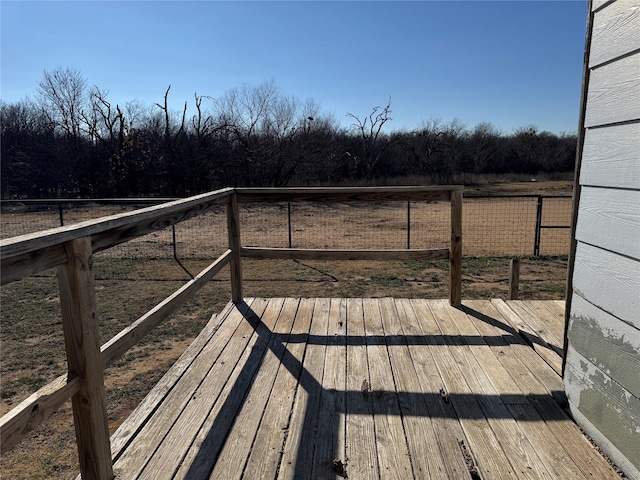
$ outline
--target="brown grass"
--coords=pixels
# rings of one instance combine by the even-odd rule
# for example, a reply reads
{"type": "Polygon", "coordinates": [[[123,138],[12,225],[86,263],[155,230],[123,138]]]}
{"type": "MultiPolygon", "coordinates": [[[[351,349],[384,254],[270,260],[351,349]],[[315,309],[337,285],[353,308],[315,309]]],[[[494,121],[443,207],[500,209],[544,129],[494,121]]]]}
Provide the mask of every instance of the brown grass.
{"type": "MultiPolygon", "coordinates": [[[[337,296],[447,298],[447,262],[355,262],[244,260],[245,296],[266,296],[332,297],[337,296]]],[[[4,414],[34,391],[66,371],[55,272],[50,271],[3,287],[1,291],[2,324],[0,373],[2,377],[0,413],[4,414]]],[[[162,231],[98,255],[95,261],[100,328],[103,343],[182,285],[189,277],[172,259],[171,232],[162,231]]],[[[114,431],[183,351],[211,316],[226,304],[230,296],[228,274],[225,270],[172,318],[159,327],[105,373],[110,431],[114,431]]],[[[407,239],[406,222],[406,205],[353,206],[331,205],[321,208],[304,204],[292,209],[292,246],[312,248],[405,248],[407,239]]],[[[532,253],[532,238],[523,244],[522,238],[514,233],[520,226],[529,236],[531,226],[522,210],[506,204],[489,218],[486,211],[490,204],[478,200],[465,203],[465,256],[463,268],[463,298],[507,297],[508,257],[481,257],[496,248],[532,253]],[[492,227],[482,233],[479,228],[490,223],[492,227]],[[507,220],[505,212],[515,217],[507,220]],[[481,232],[474,237],[473,228],[481,232]]],[[[68,401],[47,421],[30,434],[0,461],[0,478],[74,478],[77,473],[77,458],[70,405],[68,401]]],[[[188,269],[195,274],[210,261],[198,257],[215,257],[226,246],[226,230],[219,211],[191,220],[188,226],[177,230],[178,251],[188,269]]],[[[522,258],[521,277],[521,298],[564,298],[566,259],[561,257],[522,258]]],[[[249,205],[242,208],[243,243],[247,245],[288,246],[286,206],[269,207],[249,205]]],[[[448,204],[412,204],[411,248],[438,248],[446,245],[448,237],[448,204]]],[[[12,224],[20,224],[13,216],[8,223],[3,215],[3,236],[12,224]]],[[[565,221],[549,217],[544,222],[565,221]]]]}

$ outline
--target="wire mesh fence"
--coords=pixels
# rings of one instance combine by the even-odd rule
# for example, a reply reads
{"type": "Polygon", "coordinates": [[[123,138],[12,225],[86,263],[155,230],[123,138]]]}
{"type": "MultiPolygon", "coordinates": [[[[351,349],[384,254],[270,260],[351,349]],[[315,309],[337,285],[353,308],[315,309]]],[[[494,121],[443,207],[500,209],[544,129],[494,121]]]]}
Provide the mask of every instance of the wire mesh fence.
{"type": "MultiPolygon", "coordinates": [[[[412,202],[352,203],[313,203],[241,204],[240,209],[242,242],[245,246],[345,249],[436,249],[449,247],[450,206],[448,202],[412,202]]],[[[562,256],[568,254],[571,211],[571,196],[491,196],[493,197],[465,197],[463,211],[463,255],[468,256],[562,256]]],[[[116,258],[163,258],[190,259],[216,257],[228,247],[225,206],[217,206],[201,215],[112,248],[98,255],[116,258]]],[[[168,199],[129,199],[125,200],[4,201],[1,205],[0,237],[6,238],[120,213],[159,203],[168,199]]]]}

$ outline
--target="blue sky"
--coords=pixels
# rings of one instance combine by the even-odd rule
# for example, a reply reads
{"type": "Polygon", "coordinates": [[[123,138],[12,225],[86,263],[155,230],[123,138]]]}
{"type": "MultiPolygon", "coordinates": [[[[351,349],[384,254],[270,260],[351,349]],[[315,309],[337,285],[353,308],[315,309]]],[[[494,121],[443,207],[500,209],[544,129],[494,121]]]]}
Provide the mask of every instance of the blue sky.
{"type": "Polygon", "coordinates": [[[0,7],[1,29],[1,70],[0,99],[11,102],[34,96],[43,72],[62,66],[78,70],[93,84],[109,91],[109,101],[122,104],[135,98],[146,104],[161,102],[167,86],[171,83],[170,104],[176,111],[187,100],[192,112],[194,92],[216,98],[244,83],[255,85],[274,78],[284,95],[313,99],[345,126],[349,126],[348,112],[364,117],[374,105],[385,105],[389,96],[393,99],[390,129],[411,130],[434,117],[446,122],[457,118],[469,127],[488,120],[505,133],[529,124],[556,133],[573,132],[577,129],[587,8],[587,1],[520,1],[304,2],[182,2],[160,1],[130,2],[2,1],[0,7]]]}

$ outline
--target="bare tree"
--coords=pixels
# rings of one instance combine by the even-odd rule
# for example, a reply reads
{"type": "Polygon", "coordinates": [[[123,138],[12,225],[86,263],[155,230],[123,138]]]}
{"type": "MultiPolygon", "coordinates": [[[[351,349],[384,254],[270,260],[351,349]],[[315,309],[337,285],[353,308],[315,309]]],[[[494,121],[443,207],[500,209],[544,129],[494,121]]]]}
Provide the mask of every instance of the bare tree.
{"type": "Polygon", "coordinates": [[[203,146],[210,137],[219,132],[225,129],[229,126],[223,118],[218,122],[213,114],[207,114],[203,111],[202,104],[203,100],[206,99],[213,101],[214,100],[211,96],[198,95],[196,92],[194,95],[195,99],[196,113],[191,120],[191,126],[195,133],[198,145],[203,146]]]}
{"type": "Polygon", "coordinates": [[[98,140],[112,155],[120,151],[124,142],[126,122],[121,108],[117,104],[114,109],[107,99],[108,92],[102,90],[95,85],[91,90],[90,97],[90,109],[89,113],[82,112],[83,119],[91,139],[98,140]]]}
{"type": "Polygon", "coordinates": [[[171,113],[168,106],[168,97],[171,86],[170,84],[165,92],[163,105],[156,102],[155,105],[161,109],[164,115],[165,120],[164,127],[164,131],[165,141],[170,148],[174,142],[175,145],[175,141],[183,132],[184,134],[187,106],[187,102],[185,102],[182,114],[182,118],[178,130],[174,135],[172,135],[173,129],[171,119],[171,113]],[[172,141],[172,136],[173,136],[173,142],[172,141]]]}
{"type": "Polygon", "coordinates": [[[469,138],[469,150],[471,169],[476,173],[481,173],[487,170],[496,158],[497,150],[497,143],[500,133],[490,122],[483,122],[476,125],[469,138]]]}
{"type": "Polygon", "coordinates": [[[45,71],[37,89],[44,110],[54,124],[63,131],[65,135],[75,138],[80,138],[81,134],[82,116],[83,109],[86,105],[86,80],[79,71],[67,68],[57,68],[52,71],[45,71]]]}
{"type": "MultiPolygon", "coordinates": [[[[274,151],[282,146],[277,143],[282,141],[284,135],[291,123],[290,113],[293,106],[279,95],[277,83],[272,79],[255,86],[244,84],[239,88],[232,89],[217,101],[218,114],[223,123],[227,125],[231,144],[234,150],[236,168],[240,167],[236,181],[247,185],[273,183],[273,178],[269,179],[273,171],[274,151]]],[[[279,159],[275,159],[276,165],[279,159]]]]}
{"type": "Polygon", "coordinates": [[[359,164],[363,165],[366,178],[370,180],[373,176],[374,169],[382,157],[389,145],[395,141],[397,137],[390,137],[382,133],[382,129],[385,124],[393,119],[390,117],[391,111],[391,97],[389,97],[387,104],[381,111],[381,106],[375,106],[369,115],[362,118],[350,113],[346,115],[354,120],[352,127],[357,133],[361,141],[359,154],[351,155],[355,162],[357,170],[359,164]]]}

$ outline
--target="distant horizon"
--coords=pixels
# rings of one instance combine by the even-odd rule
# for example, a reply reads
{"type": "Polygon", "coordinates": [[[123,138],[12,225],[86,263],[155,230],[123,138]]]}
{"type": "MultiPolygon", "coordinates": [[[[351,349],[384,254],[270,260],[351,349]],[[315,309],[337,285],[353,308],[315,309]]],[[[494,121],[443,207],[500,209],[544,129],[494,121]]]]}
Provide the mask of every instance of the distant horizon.
{"type": "Polygon", "coordinates": [[[568,2],[124,2],[2,2],[2,47],[0,99],[8,104],[37,98],[37,86],[44,73],[59,67],[79,70],[88,83],[109,91],[108,101],[122,105],[137,100],[147,108],[161,102],[170,84],[169,108],[179,113],[188,101],[188,115],[194,114],[194,93],[217,98],[245,83],[254,86],[274,78],[282,95],[317,101],[323,113],[332,115],[341,127],[348,128],[352,122],[347,112],[363,118],[376,106],[384,107],[391,96],[391,119],[384,131],[411,131],[436,118],[448,125],[457,118],[468,130],[485,121],[506,135],[529,126],[558,135],[576,135],[578,124],[587,1],[568,2]],[[95,29],[94,19],[99,17],[106,30],[95,29]]]}

